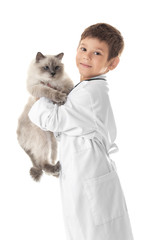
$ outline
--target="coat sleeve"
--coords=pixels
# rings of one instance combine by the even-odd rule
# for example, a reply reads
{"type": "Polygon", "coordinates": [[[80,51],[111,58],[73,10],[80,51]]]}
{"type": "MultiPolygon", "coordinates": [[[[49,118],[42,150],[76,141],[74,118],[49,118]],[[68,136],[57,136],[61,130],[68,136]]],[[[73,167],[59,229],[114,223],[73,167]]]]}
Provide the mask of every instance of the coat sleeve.
{"type": "Polygon", "coordinates": [[[62,133],[72,136],[84,136],[88,138],[93,138],[94,135],[97,128],[95,117],[92,106],[92,101],[90,93],[84,89],[80,89],[79,91],[75,92],[75,94],[70,94],[65,104],[60,106],[54,103],[50,100],[44,97],[40,98],[32,107],[29,113],[29,117],[31,121],[43,130],[55,132],[62,133]]]}

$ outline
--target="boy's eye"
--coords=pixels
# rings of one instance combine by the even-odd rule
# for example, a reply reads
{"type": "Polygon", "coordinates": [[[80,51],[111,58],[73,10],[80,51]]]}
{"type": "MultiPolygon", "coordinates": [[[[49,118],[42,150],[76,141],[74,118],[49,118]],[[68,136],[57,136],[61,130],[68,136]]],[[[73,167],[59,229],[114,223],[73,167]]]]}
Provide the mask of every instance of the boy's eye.
{"type": "Polygon", "coordinates": [[[80,47],[81,51],[86,51],[86,48],[82,47],[81,48],[80,47]]]}
{"type": "Polygon", "coordinates": [[[101,53],[99,52],[94,52],[95,55],[101,55],[101,53]]]}

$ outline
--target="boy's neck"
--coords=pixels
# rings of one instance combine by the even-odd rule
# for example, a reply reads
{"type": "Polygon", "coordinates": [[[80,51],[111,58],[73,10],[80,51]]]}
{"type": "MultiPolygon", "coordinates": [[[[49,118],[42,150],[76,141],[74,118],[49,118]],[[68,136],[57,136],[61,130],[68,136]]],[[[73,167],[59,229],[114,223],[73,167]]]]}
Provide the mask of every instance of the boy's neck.
{"type": "Polygon", "coordinates": [[[90,78],[85,78],[81,76],[80,77],[80,82],[85,81],[83,80],[88,80],[90,78]]]}
{"type": "Polygon", "coordinates": [[[91,77],[85,78],[82,76],[80,76],[80,82],[91,79],[95,78],[99,77],[97,78],[101,77],[105,78],[105,74],[100,74],[102,75],[99,75],[91,77]]]}

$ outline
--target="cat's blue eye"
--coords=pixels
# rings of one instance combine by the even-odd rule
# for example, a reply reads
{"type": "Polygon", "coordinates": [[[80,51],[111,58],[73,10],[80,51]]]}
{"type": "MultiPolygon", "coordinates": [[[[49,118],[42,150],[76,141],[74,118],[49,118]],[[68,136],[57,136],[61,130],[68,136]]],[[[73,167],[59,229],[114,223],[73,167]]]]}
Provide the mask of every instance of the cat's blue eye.
{"type": "Polygon", "coordinates": [[[50,68],[47,66],[42,67],[46,70],[48,70],[50,68]]]}
{"type": "Polygon", "coordinates": [[[55,70],[57,70],[61,67],[57,66],[56,65],[55,70]]]}

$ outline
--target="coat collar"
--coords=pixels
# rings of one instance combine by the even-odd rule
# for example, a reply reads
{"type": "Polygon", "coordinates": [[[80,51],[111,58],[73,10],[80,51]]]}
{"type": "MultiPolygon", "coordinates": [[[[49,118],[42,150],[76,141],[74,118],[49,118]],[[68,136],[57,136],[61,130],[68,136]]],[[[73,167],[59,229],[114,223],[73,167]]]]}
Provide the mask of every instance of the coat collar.
{"type": "Polygon", "coordinates": [[[95,77],[85,80],[83,81],[87,81],[98,80],[102,80],[106,81],[106,75],[104,73],[103,75],[99,75],[95,77]]]}
{"type": "Polygon", "coordinates": [[[103,73],[103,75],[99,75],[95,77],[82,81],[76,84],[72,90],[70,92],[80,84],[85,81],[89,81],[98,80],[102,80],[106,81],[106,77],[103,73]]]}

